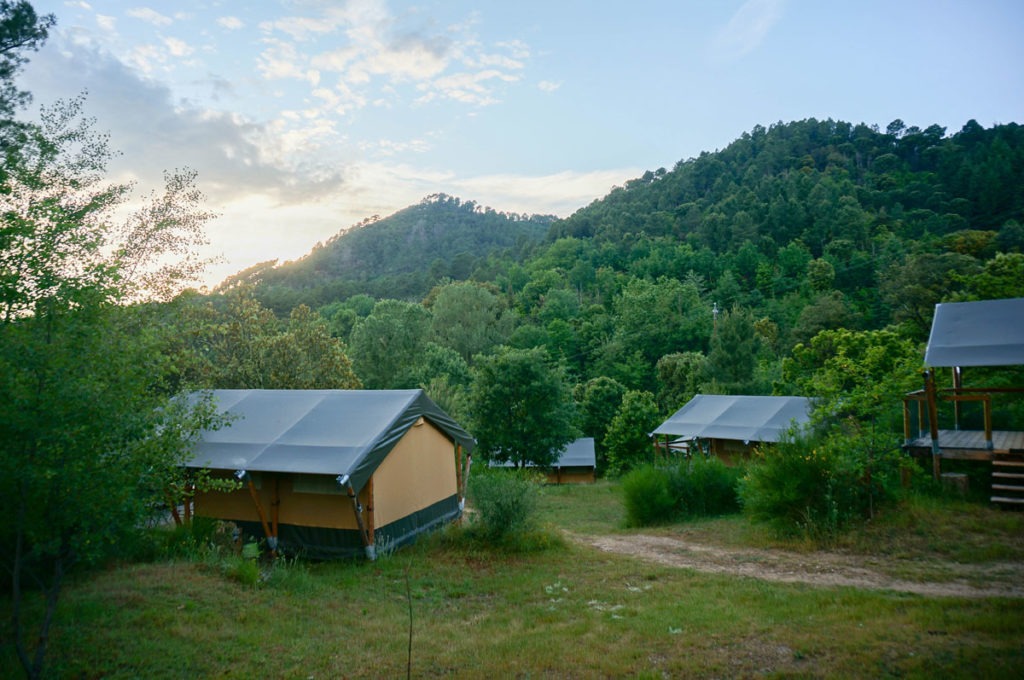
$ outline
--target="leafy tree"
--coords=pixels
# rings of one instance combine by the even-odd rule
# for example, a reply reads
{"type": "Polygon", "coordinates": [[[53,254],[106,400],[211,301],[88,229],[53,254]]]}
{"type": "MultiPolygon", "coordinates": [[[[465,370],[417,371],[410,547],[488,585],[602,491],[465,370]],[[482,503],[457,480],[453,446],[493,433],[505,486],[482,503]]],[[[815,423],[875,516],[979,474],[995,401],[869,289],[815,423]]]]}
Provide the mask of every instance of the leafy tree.
{"type": "Polygon", "coordinates": [[[602,376],[577,385],[574,389],[574,398],[579,416],[579,426],[584,436],[592,437],[595,442],[596,465],[598,474],[603,474],[607,466],[606,454],[603,443],[608,428],[619,408],[626,390],[625,386],[609,377],[602,376]]]}
{"type": "Polygon", "coordinates": [[[964,285],[965,291],[955,299],[987,300],[1020,297],[1024,297],[1024,253],[1000,253],[984,264],[981,271],[972,275],[968,274],[961,279],[964,285]]]}
{"type": "Polygon", "coordinates": [[[48,36],[49,29],[57,22],[52,14],[39,16],[27,0],[1,0],[0,5],[0,140],[5,140],[5,146],[15,140],[10,139],[10,134],[18,128],[11,119],[17,109],[26,105],[31,99],[30,93],[16,88],[15,80],[23,65],[28,61],[25,52],[38,50],[48,36]]]}
{"type": "Polygon", "coordinates": [[[754,329],[754,320],[750,311],[737,308],[722,314],[711,340],[711,348],[703,365],[703,377],[725,393],[739,394],[748,393],[754,377],[759,341],[754,329]]]}
{"type": "MultiPolygon", "coordinates": [[[[0,241],[5,245],[0,256],[0,398],[8,407],[0,411],[0,511],[7,520],[0,529],[5,549],[0,560],[12,579],[12,635],[18,658],[29,677],[39,677],[43,671],[49,631],[65,577],[74,566],[93,563],[119,550],[123,536],[136,530],[162,498],[166,482],[190,447],[190,437],[210,423],[210,411],[168,405],[162,329],[153,325],[149,307],[124,304],[156,291],[167,295],[182,279],[152,264],[168,256],[190,261],[205,213],[192,211],[191,176],[169,180],[168,197],[155,200],[165,211],[142,210],[120,228],[113,218],[129,191],[126,185],[104,184],[103,177],[111,153],[104,138],[80,117],[81,99],[44,109],[39,127],[27,125],[17,147],[8,147],[0,180],[0,241]],[[26,642],[25,600],[30,589],[44,596],[43,614],[35,644],[26,642]]],[[[26,3],[2,3],[0,12],[6,19],[26,3]]],[[[174,271],[187,275],[188,266],[174,271]]]]}
{"type": "Polygon", "coordinates": [[[697,394],[704,369],[706,358],[701,352],[684,352],[666,355],[659,359],[656,368],[660,388],[657,401],[663,412],[673,412],[680,408],[697,394]]]}
{"type": "Polygon", "coordinates": [[[893,321],[907,323],[918,338],[925,339],[929,333],[935,304],[939,303],[958,290],[957,281],[976,272],[979,265],[973,257],[956,253],[922,253],[909,256],[903,264],[890,267],[885,273],[879,286],[882,298],[893,308],[893,321]]]}
{"type": "Polygon", "coordinates": [[[396,300],[382,300],[376,304],[371,314],[357,323],[352,333],[350,347],[355,372],[369,389],[387,389],[415,387],[414,368],[428,341],[428,331],[431,320],[430,312],[420,305],[396,300]]]}
{"type": "Polygon", "coordinates": [[[621,475],[646,462],[650,462],[653,456],[650,434],[662,421],[653,395],[647,391],[628,391],[624,396],[619,409],[609,425],[604,441],[608,459],[608,474],[615,476],[621,475]]]}
{"type": "Polygon", "coordinates": [[[266,373],[262,386],[269,389],[357,389],[362,386],[352,369],[350,361],[340,340],[332,336],[325,321],[315,312],[305,305],[301,305],[292,311],[287,329],[269,340],[266,345],[262,362],[266,373]]]}
{"type": "Polygon", "coordinates": [[[523,350],[503,347],[494,355],[477,357],[474,380],[470,393],[471,416],[480,451],[485,460],[509,461],[520,467],[531,464],[543,467],[551,465],[566,445],[576,438],[575,410],[570,391],[561,369],[547,363],[544,350],[538,348],[523,350]]]}
{"type": "Polygon", "coordinates": [[[494,346],[506,340],[510,331],[511,319],[507,316],[504,301],[483,286],[468,282],[449,284],[440,288],[432,302],[431,336],[440,344],[455,350],[469,363],[476,354],[486,352],[494,346]]]}

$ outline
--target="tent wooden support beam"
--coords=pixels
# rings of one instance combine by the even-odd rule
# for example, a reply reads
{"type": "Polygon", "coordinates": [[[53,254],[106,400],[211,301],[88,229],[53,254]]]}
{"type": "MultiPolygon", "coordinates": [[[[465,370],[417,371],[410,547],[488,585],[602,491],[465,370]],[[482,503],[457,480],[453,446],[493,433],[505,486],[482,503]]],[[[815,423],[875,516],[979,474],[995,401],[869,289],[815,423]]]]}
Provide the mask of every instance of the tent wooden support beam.
{"type": "Polygon", "coordinates": [[[259,496],[252,478],[251,474],[245,474],[247,485],[258,515],[270,548],[272,556],[276,556],[277,538],[272,531],[265,512],[260,501],[259,496]]]}
{"type": "Polygon", "coordinates": [[[363,508],[353,487],[350,481],[346,479],[345,484],[347,488],[348,497],[351,502],[359,533],[367,558],[372,561],[376,559],[375,547],[373,541],[372,534],[368,533],[366,522],[364,521],[363,508]]]}

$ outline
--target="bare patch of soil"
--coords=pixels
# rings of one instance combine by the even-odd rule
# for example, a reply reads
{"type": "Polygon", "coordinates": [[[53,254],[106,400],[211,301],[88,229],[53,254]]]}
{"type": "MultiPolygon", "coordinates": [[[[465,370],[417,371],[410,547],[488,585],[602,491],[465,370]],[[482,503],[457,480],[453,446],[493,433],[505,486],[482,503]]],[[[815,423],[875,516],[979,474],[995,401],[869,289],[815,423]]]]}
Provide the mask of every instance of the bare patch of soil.
{"type": "Polygon", "coordinates": [[[825,551],[799,553],[780,550],[726,548],[678,538],[640,534],[616,535],[571,535],[571,539],[607,552],[628,555],[650,562],[709,573],[755,578],[771,581],[826,586],[850,586],[864,589],[897,591],[930,596],[969,597],[1001,597],[1024,598],[1024,563],[1004,562],[976,565],[951,562],[930,562],[926,565],[904,565],[906,573],[921,574],[921,580],[900,579],[891,575],[892,563],[886,571],[877,567],[885,558],[857,556],[825,551]],[[929,580],[928,574],[941,574],[941,580],[929,580]]]}

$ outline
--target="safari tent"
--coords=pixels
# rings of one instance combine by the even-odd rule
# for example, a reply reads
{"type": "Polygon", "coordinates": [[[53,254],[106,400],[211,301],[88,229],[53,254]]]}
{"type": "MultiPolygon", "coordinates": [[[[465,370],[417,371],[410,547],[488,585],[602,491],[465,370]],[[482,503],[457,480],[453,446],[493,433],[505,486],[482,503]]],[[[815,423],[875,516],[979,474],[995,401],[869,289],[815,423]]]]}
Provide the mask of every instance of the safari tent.
{"type": "Polygon", "coordinates": [[[698,447],[705,452],[714,454],[728,463],[748,454],[756,443],[778,442],[793,425],[802,426],[810,421],[811,401],[806,397],[778,396],[697,395],[653,431],[655,446],[660,450],[679,450],[683,441],[688,451],[698,447]]]}
{"type": "MultiPolygon", "coordinates": [[[[547,482],[553,484],[593,483],[596,479],[596,457],[594,439],[589,437],[574,440],[561,452],[559,457],[547,472],[547,482]]],[[[509,462],[501,463],[492,462],[491,467],[512,467],[513,463],[509,462]]],[[[534,467],[531,463],[528,467],[534,467]]]]}
{"type": "Polygon", "coordinates": [[[983,301],[937,304],[924,359],[924,388],[904,396],[904,449],[918,458],[931,457],[933,473],[939,479],[942,459],[990,461],[992,465],[992,502],[1024,506],[1024,422],[993,423],[993,403],[1021,398],[1024,386],[986,386],[975,383],[965,383],[963,368],[1024,366],[1024,297],[983,301]],[[939,388],[937,368],[949,368],[950,387],[939,388]],[[913,432],[914,410],[911,405],[916,405],[917,432],[913,432]]]}
{"type": "Polygon", "coordinates": [[[269,548],[321,559],[365,554],[372,559],[380,546],[397,547],[461,515],[473,438],[420,390],[214,390],[211,397],[230,422],[223,428],[202,433],[187,468],[210,470],[213,476],[239,478],[242,487],[236,490],[197,492],[194,499],[194,515],[234,521],[246,535],[265,539],[269,548]]]}

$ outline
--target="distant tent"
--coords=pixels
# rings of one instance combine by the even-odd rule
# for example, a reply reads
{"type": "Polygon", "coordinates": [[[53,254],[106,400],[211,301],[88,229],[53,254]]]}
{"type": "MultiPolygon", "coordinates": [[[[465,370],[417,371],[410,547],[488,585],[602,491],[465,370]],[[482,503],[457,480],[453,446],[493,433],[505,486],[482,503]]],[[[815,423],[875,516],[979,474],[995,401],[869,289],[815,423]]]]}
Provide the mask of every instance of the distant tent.
{"type": "Polygon", "coordinates": [[[970,302],[937,304],[925,356],[925,365],[937,367],[994,366],[1013,366],[1024,365],[1024,298],[1005,299],[970,302]]]}
{"type": "Polygon", "coordinates": [[[414,540],[418,535],[461,515],[466,470],[474,439],[420,390],[214,390],[215,404],[233,420],[223,429],[203,432],[187,468],[212,470],[215,475],[240,477],[245,488],[228,493],[211,491],[196,494],[195,515],[234,521],[249,535],[266,538],[269,546],[322,559],[365,553],[373,558],[378,544],[395,547],[414,540]]]}
{"type": "MultiPolygon", "coordinates": [[[[559,457],[547,472],[547,481],[553,484],[576,483],[593,483],[596,478],[596,459],[594,438],[580,438],[568,444],[559,457]]],[[[514,467],[511,462],[492,463],[492,467],[514,467]]],[[[534,467],[531,463],[528,467],[534,467]]]]}
{"type": "Polygon", "coordinates": [[[802,426],[810,421],[811,401],[806,397],[776,396],[697,395],[653,431],[653,435],[663,437],[666,446],[672,448],[679,438],[684,438],[692,444],[693,440],[704,442],[709,451],[728,460],[734,455],[748,452],[754,442],[778,442],[793,425],[802,426]]]}

